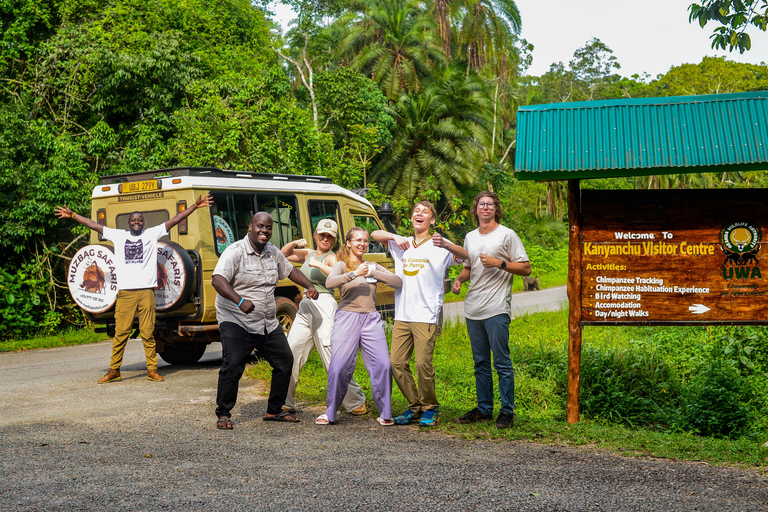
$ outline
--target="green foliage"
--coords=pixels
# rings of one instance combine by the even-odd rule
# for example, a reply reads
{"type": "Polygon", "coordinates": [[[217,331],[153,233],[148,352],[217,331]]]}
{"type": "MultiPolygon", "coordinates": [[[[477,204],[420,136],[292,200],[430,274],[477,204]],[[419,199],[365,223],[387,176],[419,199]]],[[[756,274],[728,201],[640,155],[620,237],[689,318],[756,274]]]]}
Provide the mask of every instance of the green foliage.
{"type": "Polygon", "coordinates": [[[208,82],[199,82],[189,89],[189,106],[179,109],[173,114],[172,121],[176,135],[170,144],[173,159],[186,165],[209,165],[248,171],[299,174],[324,174],[328,160],[333,154],[330,136],[316,131],[310,113],[300,108],[289,93],[289,86],[285,74],[277,68],[269,68],[252,77],[235,76],[208,82]]]}
{"type": "Polygon", "coordinates": [[[46,296],[50,283],[49,276],[42,273],[39,264],[23,264],[19,269],[0,268],[0,324],[0,339],[15,338],[37,333],[41,328],[50,332],[53,327],[57,327],[59,318],[52,312],[46,312],[46,296]]]}
{"type": "Polygon", "coordinates": [[[665,428],[672,424],[675,419],[670,415],[676,410],[679,385],[669,365],[655,353],[639,346],[630,346],[626,348],[598,349],[587,348],[582,356],[580,405],[582,413],[589,417],[635,426],[661,426],[665,428]]]}
{"type": "Polygon", "coordinates": [[[397,125],[396,134],[386,148],[372,173],[372,179],[376,181],[383,192],[404,197],[410,201],[427,190],[430,177],[434,179],[434,188],[440,191],[443,198],[450,198],[460,195],[460,188],[469,184],[474,184],[483,160],[482,141],[486,140],[488,134],[485,115],[486,103],[481,82],[455,70],[446,70],[437,82],[431,84],[417,96],[401,94],[393,108],[394,115],[397,125]]]}
{"type": "Polygon", "coordinates": [[[705,56],[699,64],[683,64],[673,67],[665,74],[652,83],[651,88],[652,95],[664,96],[714,94],[764,90],[768,88],[768,66],[733,62],[728,60],[724,57],[709,57],[705,56]]]}
{"type": "Polygon", "coordinates": [[[389,100],[395,101],[401,93],[417,92],[421,89],[423,80],[431,75],[437,66],[446,60],[441,48],[434,21],[424,13],[421,3],[416,0],[376,0],[362,4],[363,12],[351,11],[337,20],[337,25],[346,29],[339,42],[336,52],[337,58],[351,63],[352,67],[372,77],[389,100]]]}
{"type": "Polygon", "coordinates": [[[768,0],[705,0],[700,4],[694,3],[689,6],[690,13],[689,22],[697,21],[702,28],[710,21],[715,21],[720,25],[713,30],[712,40],[712,48],[732,51],[737,48],[741,54],[751,49],[751,37],[744,31],[750,24],[765,32],[768,27],[768,0]]]}
{"type": "Polygon", "coordinates": [[[77,139],[66,132],[58,133],[50,123],[40,120],[30,120],[30,109],[24,104],[0,104],[0,191],[5,199],[0,206],[0,228],[4,234],[0,243],[5,263],[20,262],[30,257],[30,251],[34,251],[36,242],[53,247],[63,234],[51,225],[58,226],[58,222],[53,216],[53,206],[64,203],[81,212],[89,210],[89,199],[94,177],[89,175],[87,160],[77,139]]]}
{"type": "Polygon", "coordinates": [[[685,428],[704,436],[725,437],[735,438],[744,434],[749,425],[751,412],[748,404],[754,400],[754,394],[748,382],[735,367],[715,358],[699,370],[684,392],[682,399],[681,414],[685,428]]]}
{"type": "Polygon", "coordinates": [[[387,99],[373,81],[349,67],[342,66],[333,70],[318,72],[315,76],[315,89],[320,116],[319,124],[327,127],[327,131],[333,134],[336,145],[340,146],[345,141],[349,141],[351,136],[349,132],[351,126],[376,128],[377,136],[376,144],[386,144],[392,137],[391,131],[396,124],[387,111],[387,99]]]}

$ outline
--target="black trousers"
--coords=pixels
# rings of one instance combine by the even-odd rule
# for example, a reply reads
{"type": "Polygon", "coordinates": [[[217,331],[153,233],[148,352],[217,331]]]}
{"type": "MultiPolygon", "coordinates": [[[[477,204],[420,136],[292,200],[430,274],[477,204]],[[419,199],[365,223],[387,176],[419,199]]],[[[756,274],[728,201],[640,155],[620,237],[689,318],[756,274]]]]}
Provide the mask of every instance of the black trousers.
{"type": "Polygon", "coordinates": [[[273,368],[267,414],[277,414],[281,412],[287,395],[293,364],[293,356],[281,326],[266,335],[250,333],[237,324],[223,321],[219,326],[222,346],[222,365],[219,372],[216,415],[230,417],[236,402],[240,380],[251,354],[254,348],[273,368]]]}

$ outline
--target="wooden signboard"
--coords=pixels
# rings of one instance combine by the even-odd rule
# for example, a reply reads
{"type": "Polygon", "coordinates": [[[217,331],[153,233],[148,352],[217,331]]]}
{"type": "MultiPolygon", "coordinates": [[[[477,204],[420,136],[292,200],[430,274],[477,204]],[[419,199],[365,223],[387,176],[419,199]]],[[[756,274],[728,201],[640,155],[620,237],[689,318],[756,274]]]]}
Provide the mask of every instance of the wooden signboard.
{"type": "Polygon", "coordinates": [[[768,248],[763,234],[768,234],[768,191],[755,189],[717,190],[605,191],[581,190],[581,234],[580,238],[581,294],[581,325],[616,324],[768,324],[768,248]]]}

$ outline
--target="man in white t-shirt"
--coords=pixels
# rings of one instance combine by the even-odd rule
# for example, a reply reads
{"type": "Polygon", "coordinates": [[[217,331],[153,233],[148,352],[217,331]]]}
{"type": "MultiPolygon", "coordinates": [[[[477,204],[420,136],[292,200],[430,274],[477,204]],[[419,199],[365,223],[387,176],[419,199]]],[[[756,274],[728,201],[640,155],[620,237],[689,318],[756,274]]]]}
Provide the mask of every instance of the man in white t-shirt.
{"type": "Polygon", "coordinates": [[[393,376],[399,388],[409,403],[408,409],[395,419],[396,424],[406,425],[418,420],[421,426],[433,426],[439,423],[439,404],[436,396],[433,357],[438,320],[444,297],[444,277],[447,268],[461,262],[467,255],[465,250],[445,239],[439,234],[430,235],[429,230],[436,222],[436,210],[429,201],[422,201],[414,206],[411,219],[414,230],[414,237],[404,237],[382,230],[374,231],[371,235],[377,242],[386,243],[394,258],[396,273],[403,280],[402,288],[395,290],[395,320],[393,329],[390,360],[393,376]],[[410,368],[410,359],[414,351],[418,382],[417,386],[410,368]]]}
{"type": "Polygon", "coordinates": [[[498,375],[501,400],[501,410],[496,422],[496,428],[509,428],[513,426],[514,416],[514,372],[509,351],[509,327],[511,315],[511,288],[513,275],[528,276],[531,272],[530,264],[521,240],[515,232],[499,223],[502,213],[499,198],[491,190],[479,193],[474,200],[471,211],[479,227],[466,235],[464,245],[468,253],[462,272],[454,281],[452,291],[460,294],[462,284],[469,279],[470,285],[464,304],[465,317],[473,355],[478,406],[455,420],[462,424],[493,419],[493,379],[490,354],[493,353],[493,365],[498,375]]]}
{"type": "Polygon", "coordinates": [[[72,212],[66,205],[54,208],[56,216],[61,219],[71,218],[81,224],[95,231],[114,244],[116,268],[119,277],[117,301],[115,307],[115,334],[109,372],[105,376],[98,380],[99,384],[113,382],[121,379],[120,369],[126,345],[132,329],[134,316],[138,313],[140,334],[144,345],[147,364],[147,379],[158,383],[165,379],[157,373],[157,359],[154,335],[155,317],[155,300],[154,289],[157,285],[157,250],[158,240],[167,234],[169,230],[190,215],[195,209],[210,206],[212,199],[209,193],[206,197],[200,196],[194,204],[164,223],[145,230],[143,213],[133,212],[129,217],[129,231],[103,226],[90,219],[72,212]]]}

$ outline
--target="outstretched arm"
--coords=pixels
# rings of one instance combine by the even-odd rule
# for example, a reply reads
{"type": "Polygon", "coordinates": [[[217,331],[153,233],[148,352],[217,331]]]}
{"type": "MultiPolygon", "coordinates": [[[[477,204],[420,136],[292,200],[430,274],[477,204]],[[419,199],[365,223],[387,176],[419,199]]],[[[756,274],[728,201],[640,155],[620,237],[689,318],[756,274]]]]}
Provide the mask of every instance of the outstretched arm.
{"type": "Polygon", "coordinates": [[[207,194],[205,197],[199,196],[195,203],[184,211],[179,213],[165,223],[165,227],[166,231],[170,231],[170,229],[178,224],[192,213],[195,209],[210,206],[213,202],[211,195],[207,194]]]}
{"type": "Polygon", "coordinates": [[[84,226],[97,232],[101,235],[103,235],[103,226],[97,223],[91,219],[75,213],[65,205],[55,207],[54,212],[59,219],[65,219],[70,218],[84,226]]]}
{"type": "Polygon", "coordinates": [[[438,233],[434,233],[432,237],[433,245],[444,248],[453,254],[457,259],[462,260],[466,260],[469,258],[468,253],[465,248],[457,245],[444,238],[438,233]]]}
{"type": "Polygon", "coordinates": [[[402,250],[407,250],[410,246],[410,241],[408,238],[383,230],[376,230],[371,233],[371,237],[376,241],[385,245],[386,246],[390,240],[394,241],[397,246],[402,250]]]}

